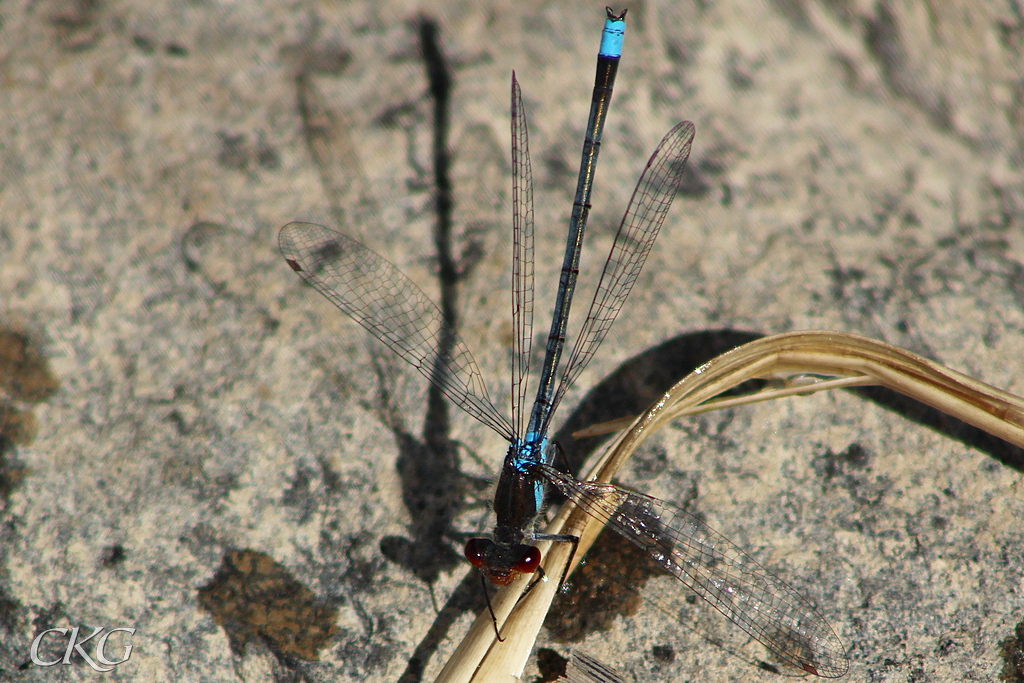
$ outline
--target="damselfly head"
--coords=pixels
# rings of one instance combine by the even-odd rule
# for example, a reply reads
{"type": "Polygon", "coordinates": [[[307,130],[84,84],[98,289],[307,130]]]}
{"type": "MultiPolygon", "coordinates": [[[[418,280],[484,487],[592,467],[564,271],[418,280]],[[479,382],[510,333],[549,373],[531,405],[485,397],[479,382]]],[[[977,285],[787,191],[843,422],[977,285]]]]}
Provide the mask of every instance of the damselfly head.
{"type": "Polygon", "coordinates": [[[533,546],[522,544],[509,545],[496,543],[489,539],[475,538],[467,541],[464,553],[468,561],[482,572],[494,585],[508,585],[517,575],[533,573],[539,568],[541,561],[541,554],[539,549],[533,546]]]}

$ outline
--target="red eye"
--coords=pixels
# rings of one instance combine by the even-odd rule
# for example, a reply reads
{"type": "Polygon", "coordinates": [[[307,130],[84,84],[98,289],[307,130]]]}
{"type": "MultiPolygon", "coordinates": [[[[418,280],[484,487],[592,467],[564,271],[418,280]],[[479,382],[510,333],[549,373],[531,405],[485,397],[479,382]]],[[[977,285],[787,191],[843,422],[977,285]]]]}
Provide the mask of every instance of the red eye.
{"type": "Polygon", "coordinates": [[[518,559],[513,568],[514,571],[520,573],[532,573],[536,571],[540,565],[541,561],[541,553],[536,547],[530,546],[526,546],[522,556],[518,559]]]}
{"type": "Polygon", "coordinates": [[[467,541],[464,551],[465,558],[475,567],[480,568],[484,566],[486,557],[488,550],[494,545],[492,540],[480,538],[475,538],[467,541]]]}

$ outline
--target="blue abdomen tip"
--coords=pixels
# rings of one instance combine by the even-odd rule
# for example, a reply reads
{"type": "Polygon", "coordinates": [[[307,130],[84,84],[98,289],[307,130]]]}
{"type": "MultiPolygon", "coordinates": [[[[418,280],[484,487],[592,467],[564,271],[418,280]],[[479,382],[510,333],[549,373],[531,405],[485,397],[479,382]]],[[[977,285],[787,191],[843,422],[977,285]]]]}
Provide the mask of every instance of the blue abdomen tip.
{"type": "Polygon", "coordinates": [[[599,55],[605,57],[621,57],[625,30],[624,15],[617,17],[609,13],[603,32],[599,55]]]}

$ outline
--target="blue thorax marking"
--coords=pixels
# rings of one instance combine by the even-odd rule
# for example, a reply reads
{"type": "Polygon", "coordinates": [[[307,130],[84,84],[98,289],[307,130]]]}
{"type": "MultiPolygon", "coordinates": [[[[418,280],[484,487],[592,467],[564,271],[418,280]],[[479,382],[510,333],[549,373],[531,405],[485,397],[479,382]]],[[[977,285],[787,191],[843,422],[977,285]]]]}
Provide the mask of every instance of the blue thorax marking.
{"type": "Polygon", "coordinates": [[[510,460],[510,464],[517,472],[525,474],[529,472],[531,465],[540,462],[547,463],[546,455],[549,444],[549,439],[533,432],[527,434],[525,438],[516,441],[512,447],[513,456],[510,460]]]}

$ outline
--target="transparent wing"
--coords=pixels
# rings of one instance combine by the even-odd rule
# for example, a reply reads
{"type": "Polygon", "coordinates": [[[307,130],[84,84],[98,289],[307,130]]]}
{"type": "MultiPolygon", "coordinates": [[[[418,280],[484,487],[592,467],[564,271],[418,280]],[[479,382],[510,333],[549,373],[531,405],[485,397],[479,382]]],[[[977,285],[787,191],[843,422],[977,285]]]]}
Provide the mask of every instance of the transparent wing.
{"type": "Polygon", "coordinates": [[[636,186],[620,225],[601,275],[593,300],[571,354],[565,366],[555,395],[551,412],[593,356],[607,334],[632,288],[656,239],[682,179],[684,165],[689,155],[694,135],[694,125],[689,122],[681,122],[665,135],[650,158],[636,186]]]}
{"type": "Polygon", "coordinates": [[[512,427],[489,399],[482,376],[467,346],[461,338],[444,324],[441,312],[428,296],[395,266],[379,255],[351,238],[316,224],[293,222],[284,226],[279,233],[279,247],[287,263],[305,281],[379,340],[408,362],[458,406],[511,442],[516,438],[512,427]],[[449,341],[451,352],[438,356],[443,341],[449,341]]]}
{"type": "Polygon", "coordinates": [[[582,482],[547,465],[540,464],[535,466],[545,478],[584,511],[607,525],[643,550],[667,571],[782,660],[815,675],[831,678],[844,675],[849,667],[845,648],[822,616],[790,586],[766,570],[742,550],[688,512],[663,501],[606,483],[582,482]]]}
{"type": "Polygon", "coordinates": [[[527,378],[529,374],[529,364],[532,348],[532,329],[534,306],[534,212],[532,174],[528,145],[528,130],[519,85],[513,72],[511,91],[511,135],[512,139],[513,203],[512,320],[513,324],[512,388],[512,421],[519,435],[525,432],[527,378]]]}
{"type": "Polygon", "coordinates": [[[626,679],[619,673],[599,660],[575,649],[571,654],[569,665],[564,678],[559,678],[558,681],[566,681],[570,683],[625,683],[626,679]]]}

